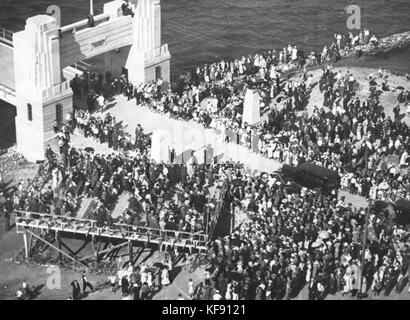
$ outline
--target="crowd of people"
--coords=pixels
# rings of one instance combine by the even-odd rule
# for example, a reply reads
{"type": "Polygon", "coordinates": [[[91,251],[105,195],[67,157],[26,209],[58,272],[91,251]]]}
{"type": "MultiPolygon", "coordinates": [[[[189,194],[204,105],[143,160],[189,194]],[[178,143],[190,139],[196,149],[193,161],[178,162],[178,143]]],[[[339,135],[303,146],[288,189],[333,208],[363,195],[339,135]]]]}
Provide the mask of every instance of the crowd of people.
{"type": "MultiPolygon", "coordinates": [[[[375,43],[374,36],[370,37],[370,31],[366,29],[355,35],[351,33],[343,37],[337,33],[329,51],[326,46],[323,51],[305,59],[303,52],[291,45],[278,52],[274,50],[253,56],[247,56],[228,62],[223,60],[197,69],[178,80],[174,91],[167,89],[162,80],[134,87],[123,75],[120,80],[112,80],[109,92],[115,94],[122,93],[130,99],[135,99],[137,104],[182,120],[192,120],[219,131],[225,136],[224,142],[235,141],[267,157],[296,166],[302,162],[309,161],[338,171],[342,179],[342,188],[366,197],[375,194],[377,198],[387,200],[408,196],[407,187],[407,175],[398,174],[407,169],[407,152],[403,139],[406,135],[407,127],[395,119],[391,121],[385,114],[379,102],[378,77],[382,83],[382,92],[389,90],[387,83],[388,77],[382,70],[378,76],[369,79],[370,97],[365,101],[360,101],[355,95],[358,84],[351,73],[334,72],[330,67],[324,68],[323,76],[319,83],[312,83],[312,75],[305,71],[298,78],[288,79],[283,75],[293,68],[331,61],[334,55],[343,55],[361,45],[375,43]],[[260,107],[269,109],[266,120],[252,126],[242,121],[244,94],[249,87],[258,89],[262,100],[260,107]],[[308,106],[311,90],[318,84],[324,98],[323,106],[317,106],[312,115],[308,116],[307,112],[300,114],[308,106]],[[393,157],[400,157],[399,170],[392,169],[386,162],[393,157]],[[386,133],[380,128],[392,130],[393,135],[385,142],[386,133]],[[277,107],[270,108],[274,99],[277,107]],[[381,170],[371,170],[375,165],[381,170]],[[372,122],[367,118],[370,113],[372,122]],[[395,146],[390,148],[392,141],[395,146]]],[[[398,102],[407,103],[407,93],[399,92],[398,102]]],[[[96,83],[93,79],[90,86],[96,83]]],[[[102,87],[101,80],[98,87],[102,87]]]]}
{"type": "MultiPolygon", "coordinates": [[[[367,197],[374,193],[378,199],[394,200],[398,197],[408,198],[407,185],[407,174],[400,174],[408,169],[407,161],[408,153],[406,149],[407,126],[399,121],[400,105],[394,111],[396,115],[394,119],[388,118],[379,102],[380,93],[388,90],[387,77],[383,71],[377,77],[369,76],[370,97],[365,101],[360,101],[355,95],[358,83],[350,73],[335,72],[329,67],[325,69],[319,85],[324,97],[323,106],[316,107],[311,117],[306,112],[300,116],[300,111],[306,107],[311,90],[318,83],[312,83],[309,73],[302,74],[300,78],[281,86],[281,81],[277,79],[277,87],[285,98],[282,110],[274,109],[268,115],[268,120],[253,127],[241,122],[241,100],[234,92],[227,98],[231,103],[225,106],[224,99],[209,99],[211,113],[202,110],[194,112],[193,119],[203,123],[208,126],[226,133],[225,141],[237,141],[269,158],[295,165],[305,161],[311,161],[339,172],[343,179],[342,187],[347,190],[367,197]],[[389,161],[392,157],[399,159],[393,169],[389,161]],[[223,116],[221,122],[212,112],[217,113],[220,109],[223,116]],[[377,82],[380,78],[382,90],[377,82]],[[369,170],[376,166],[379,170],[369,170]]],[[[404,106],[408,101],[408,92],[399,89],[398,102],[404,106]]],[[[194,103],[202,99],[196,94],[191,96],[194,103]]],[[[188,104],[191,98],[187,94],[188,104]]],[[[151,107],[155,109],[155,104],[151,107]]]]}
{"type": "Polygon", "coordinates": [[[408,158],[409,127],[397,118],[393,119],[385,115],[385,111],[379,101],[382,90],[378,90],[377,84],[373,76],[369,80],[370,95],[366,101],[361,101],[355,94],[358,83],[350,73],[333,72],[332,68],[325,68],[319,84],[320,90],[324,96],[323,106],[315,109],[310,117],[305,113],[300,115],[295,105],[288,104],[285,108],[270,115],[269,120],[260,127],[260,150],[268,157],[296,166],[302,162],[309,161],[338,172],[341,177],[342,188],[352,193],[388,201],[400,198],[409,199],[407,170],[409,165],[408,158]]]}
{"type": "MultiPolygon", "coordinates": [[[[306,69],[297,79],[287,79],[285,74],[294,68],[336,60],[359,45],[370,43],[377,46],[377,39],[366,30],[357,35],[335,36],[335,43],[320,53],[312,53],[308,58],[294,46],[228,62],[222,61],[205,66],[180,79],[173,91],[168,89],[161,80],[134,87],[124,76],[117,80],[106,74],[106,87],[102,76],[88,75],[71,83],[76,95],[99,93],[100,101],[90,98],[87,111],[77,109],[65,128],[58,133],[61,160],[57,161],[51,149],[46,150],[53,184],[46,189],[36,188],[37,181],[29,181],[25,191],[22,182],[18,186],[14,202],[17,207],[29,211],[62,214],[75,211],[77,198],[84,196],[98,198],[101,205],[90,215],[101,225],[113,225],[110,213],[119,195],[127,191],[131,196],[129,207],[118,222],[191,232],[204,232],[207,225],[207,210],[214,207],[217,191],[222,185],[221,176],[229,181],[228,203],[233,213],[238,210],[247,212],[247,219],[230,235],[213,241],[209,254],[210,262],[203,281],[196,286],[190,280],[189,295],[198,300],[266,300],[295,298],[306,285],[309,290],[309,299],[321,299],[337,293],[364,296],[371,290],[375,298],[383,291],[386,296],[395,288],[400,293],[408,271],[410,254],[408,230],[391,222],[388,211],[374,205],[370,207],[366,223],[366,209],[356,208],[342,200],[304,188],[299,192],[291,191],[271,173],[249,174],[239,165],[215,164],[164,164],[151,161],[149,155],[150,139],[138,125],[134,138],[109,114],[99,117],[92,116],[96,100],[100,110],[111,96],[119,93],[136,100],[137,104],[182,120],[199,122],[224,134],[226,140],[239,141],[264,156],[295,166],[308,161],[339,172],[342,189],[374,199],[410,198],[409,180],[407,176],[408,162],[409,128],[397,118],[389,119],[380,103],[379,96],[389,89],[387,75],[369,76],[370,97],[364,102],[356,97],[357,82],[352,74],[336,72],[330,67],[324,67],[320,81],[315,84],[306,69]],[[282,107],[269,110],[266,120],[253,127],[242,122],[243,94],[249,86],[260,91],[263,107],[269,107],[274,98],[282,107]],[[104,155],[96,154],[94,150],[79,150],[70,146],[70,134],[75,130],[113,148],[116,152],[104,155]],[[316,106],[311,116],[305,111],[312,89],[317,85],[323,96],[323,106],[316,106]],[[364,231],[368,232],[367,247],[362,261],[362,245],[364,231]],[[175,185],[180,191],[172,191],[175,185]]],[[[129,271],[118,279],[123,295],[133,294],[134,299],[147,299],[152,291],[170,282],[166,267],[149,271],[140,267],[129,271]]],[[[398,103],[408,102],[408,93],[399,93],[398,103]]]]}
{"type": "Polygon", "coordinates": [[[173,266],[171,258],[167,257],[161,262],[155,263],[153,267],[150,267],[144,263],[134,267],[128,264],[118,272],[118,274],[110,277],[113,293],[120,289],[123,299],[138,300],[149,300],[158,292],[163,288],[171,284],[172,278],[173,266]]]}
{"type": "Polygon", "coordinates": [[[285,185],[270,174],[244,175],[239,169],[231,175],[236,181],[241,181],[231,188],[233,210],[243,210],[248,212],[248,217],[231,235],[215,240],[210,251],[210,265],[206,272],[204,281],[197,285],[193,295],[193,299],[260,300],[291,299],[297,297],[302,289],[307,285],[309,299],[323,299],[328,295],[342,294],[363,297],[371,293],[376,298],[381,292],[388,296],[393,289],[400,293],[405,284],[410,260],[409,231],[392,223],[387,212],[375,206],[370,207],[368,226],[365,225],[366,209],[353,207],[350,203],[306,189],[296,193],[288,190],[285,185]],[[362,266],[362,246],[364,228],[368,229],[367,245],[362,266]],[[361,286],[361,274],[363,274],[363,281],[361,286]]]}
{"type": "MultiPolygon", "coordinates": [[[[336,36],[335,41],[331,46],[324,48],[322,52],[313,52],[308,56],[295,46],[289,45],[281,50],[273,50],[252,56],[248,55],[231,61],[224,60],[197,68],[193,71],[179,77],[175,82],[173,91],[169,90],[169,86],[161,79],[155,82],[139,85],[130,83],[125,74],[118,78],[113,78],[110,71],[104,75],[85,71],[81,79],[78,75],[70,82],[75,96],[87,96],[87,107],[89,111],[103,108],[104,102],[116,94],[124,94],[130,99],[135,98],[137,105],[145,105],[156,111],[169,114],[173,117],[186,120],[194,120],[208,126],[213,122],[222,122],[230,126],[238,120],[240,128],[240,107],[243,102],[243,85],[260,87],[265,93],[263,98],[266,105],[283,90],[279,80],[283,74],[300,67],[315,65],[337,60],[347,52],[353,50],[360,44],[368,43],[368,36],[362,34],[367,34],[369,30],[363,30],[360,34],[363,40],[357,41],[348,40],[345,46],[341,45],[340,35],[336,36]],[[206,98],[211,98],[206,109],[200,103],[206,98]]],[[[360,36],[350,34],[341,38],[352,39],[360,36]]]]}
{"type": "Polygon", "coordinates": [[[46,150],[46,163],[40,164],[36,179],[20,180],[15,192],[7,198],[12,208],[18,210],[72,216],[77,214],[81,198],[95,198],[98,203],[89,214],[89,218],[97,220],[97,226],[111,226],[115,223],[120,223],[171,230],[177,230],[189,232],[206,232],[209,216],[215,208],[223,182],[221,178],[227,169],[226,165],[212,165],[191,163],[175,164],[155,163],[150,157],[150,137],[138,124],[134,137],[127,135],[124,127],[108,114],[104,117],[95,117],[82,110],[75,112],[66,126],[70,127],[56,135],[60,146],[60,155],[56,154],[49,145],[46,150]],[[99,154],[92,148],[79,149],[70,146],[70,136],[75,130],[87,137],[92,137],[101,143],[106,143],[116,151],[106,154],[99,154]],[[119,196],[124,193],[130,194],[128,207],[119,218],[113,220],[111,216],[119,196]]]}

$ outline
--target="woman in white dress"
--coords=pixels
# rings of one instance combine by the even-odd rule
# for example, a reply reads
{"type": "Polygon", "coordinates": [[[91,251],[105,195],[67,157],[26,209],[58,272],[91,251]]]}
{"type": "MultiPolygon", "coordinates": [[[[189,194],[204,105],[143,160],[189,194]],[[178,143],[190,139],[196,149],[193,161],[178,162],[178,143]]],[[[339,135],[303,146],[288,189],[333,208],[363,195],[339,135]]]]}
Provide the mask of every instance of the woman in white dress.
{"type": "Polygon", "coordinates": [[[192,298],[193,298],[194,292],[194,283],[192,279],[189,279],[188,284],[188,295],[192,298]]]}
{"type": "Polygon", "coordinates": [[[228,283],[225,295],[225,299],[228,300],[232,300],[232,284],[230,283],[228,283]]]}
{"type": "Polygon", "coordinates": [[[143,271],[141,273],[141,283],[144,283],[148,281],[148,276],[147,272],[143,271]]]}
{"type": "Polygon", "coordinates": [[[169,277],[169,273],[168,268],[163,268],[161,274],[161,282],[163,286],[168,286],[170,283],[169,277]]]}
{"type": "Polygon", "coordinates": [[[52,185],[54,192],[56,192],[59,184],[59,173],[57,168],[55,168],[52,172],[52,185]]]}
{"type": "Polygon", "coordinates": [[[147,281],[146,281],[148,285],[149,288],[152,288],[153,286],[153,279],[152,272],[148,272],[147,275],[147,281]]]}
{"type": "Polygon", "coordinates": [[[310,261],[308,261],[307,264],[307,268],[306,277],[305,279],[307,284],[310,284],[311,278],[312,265],[310,261]]]}

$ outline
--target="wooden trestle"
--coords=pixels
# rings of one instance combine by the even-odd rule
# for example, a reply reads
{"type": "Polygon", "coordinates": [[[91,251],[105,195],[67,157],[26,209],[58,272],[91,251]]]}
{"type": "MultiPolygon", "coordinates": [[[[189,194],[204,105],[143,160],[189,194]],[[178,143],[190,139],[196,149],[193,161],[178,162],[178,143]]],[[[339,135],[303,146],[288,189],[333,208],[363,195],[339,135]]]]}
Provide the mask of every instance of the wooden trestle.
{"type": "Polygon", "coordinates": [[[18,234],[22,234],[24,239],[24,247],[26,260],[30,257],[32,237],[33,237],[59,252],[60,260],[64,255],[75,263],[86,265],[85,260],[94,257],[96,261],[104,254],[108,254],[113,250],[128,246],[129,261],[133,261],[133,246],[146,247],[152,244],[161,250],[177,249],[179,251],[189,251],[190,253],[203,252],[207,251],[208,235],[201,233],[193,233],[171,230],[163,230],[156,228],[145,227],[123,224],[114,224],[110,226],[98,227],[95,220],[83,219],[39,213],[20,211],[14,211],[16,228],[18,234]],[[85,239],[93,244],[93,254],[87,256],[81,257],[62,241],[64,235],[71,238],[85,239]],[[46,240],[44,234],[51,231],[54,232],[57,246],[46,240]],[[107,249],[100,250],[101,241],[108,241],[111,245],[107,249]],[[120,244],[112,245],[112,244],[120,241],[120,244]],[[30,241],[27,240],[30,235],[30,241]],[[64,247],[68,252],[64,251],[64,247]]]}

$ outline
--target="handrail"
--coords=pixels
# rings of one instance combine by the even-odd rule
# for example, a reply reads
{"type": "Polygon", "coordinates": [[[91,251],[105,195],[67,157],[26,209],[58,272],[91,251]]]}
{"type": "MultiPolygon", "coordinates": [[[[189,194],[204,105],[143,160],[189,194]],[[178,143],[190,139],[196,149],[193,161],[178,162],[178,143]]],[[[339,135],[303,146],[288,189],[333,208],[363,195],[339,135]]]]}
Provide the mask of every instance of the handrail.
{"type": "Polygon", "coordinates": [[[13,90],[13,89],[2,84],[0,84],[0,90],[7,94],[11,94],[11,95],[15,96],[15,90],[13,90]]]}
{"type": "Polygon", "coordinates": [[[16,97],[16,95],[15,90],[12,89],[8,87],[1,84],[0,85],[0,94],[2,99],[9,102],[13,104],[15,102],[13,102],[14,100],[6,100],[10,98],[7,97],[9,97],[13,99],[17,98],[16,97]]]}
{"type": "MultiPolygon", "coordinates": [[[[88,25],[89,21],[88,19],[84,19],[76,22],[60,28],[60,32],[63,33],[74,30],[74,31],[78,28],[83,27],[88,25]]],[[[111,15],[102,13],[94,17],[94,21],[95,23],[105,19],[109,19],[111,15]]]]}
{"type": "Polygon", "coordinates": [[[115,233],[119,232],[130,237],[137,235],[159,237],[172,235],[176,238],[183,239],[181,240],[189,239],[193,240],[197,239],[201,242],[205,243],[209,237],[205,234],[191,233],[182,231],[156,228],[117,223],[110,226],[97,227],[97,221],[89,219],[84,219],[72,217],[53,215],[44,213],[40,213],[17,210],[15,210],[16,216],[16,226],[26,226],[24,219],[39,221],[48,218],[53,220],[57,224],[61,224],[63,229],[65,224],[75,223],[79,224],[81,228],[87,227],[91,229],[95,229],[110,233],[115,233]]]}

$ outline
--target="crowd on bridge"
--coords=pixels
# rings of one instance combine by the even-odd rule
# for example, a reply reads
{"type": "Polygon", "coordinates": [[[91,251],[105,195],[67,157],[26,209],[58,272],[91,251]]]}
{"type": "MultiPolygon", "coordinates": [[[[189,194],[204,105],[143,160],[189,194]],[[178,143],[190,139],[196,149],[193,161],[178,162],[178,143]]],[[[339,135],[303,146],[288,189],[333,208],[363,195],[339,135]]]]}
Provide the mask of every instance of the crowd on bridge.
{"type": "MultiPolygon", "coordinates": [[[[387,116],[379,102],[380,92],[388,91],[388,77],[383,70],[369,80],[370,96],[366,101],[360,101],[354,94],[359,85],[352,74],[336,72],[327,66],[319,83],[313,83],[312,76],[306,70],[298,77],[291,79],[285,76],[286,72],[299,64],[305,66],[332,60],[333,55],[342,55],[360,45],[375,41],[366,28],[356,35],[350,34],[343,36],[336,34],[334,43],[319,54],[314,54],[308,59],[294,46],[289,46],[278,52],[272,51],[227,62],[223,60],[200,68],[178,80],[176,91],[169,90],[162,80],[134,87],[124,75],[118,80],[113,80],[107,91],[109,95],[103,94],[106,101],[110,95],[122,93],[130,100],[134,98],[137,104],[182,120],[195,121],[221,132],[225,142],[237,142],[269,158],[295,166],[306,161],[336,170],[342,178],[342,189],[367,197],[372,195],[385,200],[408,196],[408,180],[406,176],[408,152],[405,148],[408,130],[407,126],[387,116]],[[267,110],[265,119],[256,125],[251,126],[242,121],[243,101],[246,88],[257,88],[260,92],[262,109],[267,110]],[[311,116],[306,111],[312,89],[318,84],[323,95],[323,106],[316,106],[311,116]],[[390,159],[399,157],[395,169],[390,166],[390,159]]],[[[399,94],[398,101],[405,105],[408,93],[402,90],[399,94]]],[[[91,80],[91,86],[103,87],[102,82],[91,80]]],[[[87,75],[86,79],[96,79],[87,75]]]]}
{"type": "Polygon", "coordinates": [[[56,154],[49,145],[46,150],[46,162],[40,165],[35,179],[21,180],[12,196],[7,197],[12,208],[24,211],[56,214],[62,216],[74,216],[78,212],[80,199],[91,198],[98,200],[98,205],[85,217],[97,220],[97,226],[111,226],[115,223],[119,223],[170,230],[205,233],[223,185],[221,178],[227,167],[223,165],[191,164],[175,164],[155,163],[150,157],[150,136],[137,124],[133,138],[127,134],[124,126],[108,113],[103,117],[95,116],[84,110],[77,110],[57,136],[60,154],[56,154]],[[106,143],[115,151],[107,154],[100,154],[90,147],[82,149],[69,146],[73,131],[95,139],[100,143],[106,143]],[[128,208],[119,218],[114,220],[111,215],[119,197],[124,193],[130,194],[128,208]]]}

